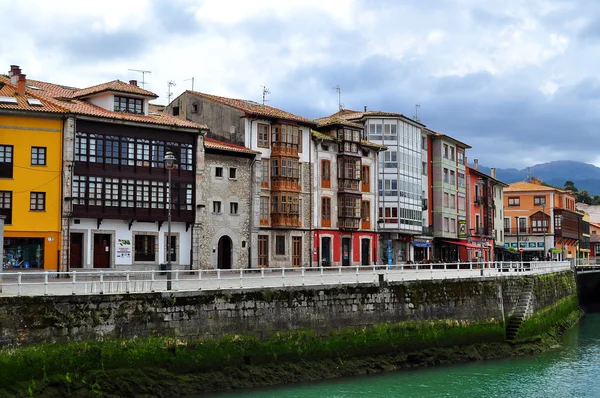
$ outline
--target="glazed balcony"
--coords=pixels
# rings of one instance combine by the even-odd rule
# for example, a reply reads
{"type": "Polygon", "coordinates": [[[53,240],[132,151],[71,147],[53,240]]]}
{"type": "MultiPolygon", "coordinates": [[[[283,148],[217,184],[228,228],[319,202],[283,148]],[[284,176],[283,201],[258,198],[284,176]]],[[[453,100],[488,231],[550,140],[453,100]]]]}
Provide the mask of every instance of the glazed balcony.
{"type": "Polygon", "coordinates": [[[296,216],[287,215],[275,213],[271,213],[271,227],[301,227],[302,225],[300,218],[296,214],[296,216]]]}

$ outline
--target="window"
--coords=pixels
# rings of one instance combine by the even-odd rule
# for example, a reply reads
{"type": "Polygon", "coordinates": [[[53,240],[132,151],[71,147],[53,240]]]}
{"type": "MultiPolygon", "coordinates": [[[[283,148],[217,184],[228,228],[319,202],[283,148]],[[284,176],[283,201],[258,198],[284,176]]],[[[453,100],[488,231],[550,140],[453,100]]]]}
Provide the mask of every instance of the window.
{"type": "Polygon", "coordinates": [[[192,111],[193,113],[197,113],[199,108],[197,103],[194,103],[192,106],[192,111]]]}
{"type": "Polygon", "coordinates": [[[303,148],[302,145],[302,130],[300,129],[298,129],[298,152],[301,153],[302,153],[303,148]]]}
{"type": "Polygon", "coordinates": [[[446,168],[444,168],[443,171],[443,182],[448,183],[449,181],[449,170],[446,168]]]}
{"type": "Polygon", "coordinates": [[[262,162],[261,187],[268,188],[270,179],[269,174],[269,159],[264,159],[262,162]]]}
{"type": "Polygon", "coordinates": [[[268,265],[268,259],[269,247],[268,240],[269,242],[268,236],[260,235],[258,237],[258,266],[261,267],[267,267],[268,265]]]}
{"type": "Polygon", "coordinates": [[[460,172],[458,172],[458,187],[463,188],[465,187],[465,174],[460,172]]]}
{"type": "Polygon", "coordinates": [[[421,139],[421,148],[424,150],[428,149],[427,148],[427,136],[422,136],[421,139]]]}
{"type": "Polygon", "coordinates": [[[12,225],[12,191],[0,191],[0,214],[6,217],[4,221],[6,225],[12,225]]]}
{"type": "Polygon", "coordinates": [[[454,170],[450,170],[449,173],[449,183],[454,185],[455,183],[455,172],[454,170]]]}
{"type": "Polygon", "coordinates": [[[458,193],[458,210],[461,211],[465,211],[466,209],[466,197],[464,193],[458,193]]]}
{"type": "Polygon", "coordinates": [[[361,172],[362,188],[362,192],[369,192],[370,190],[370,167],[368,166],[362,166],[361,172]]]}
{"type": "Polygon", "coordinates": [[[238,203],[236,202],[231,202],[230,205],[230,214],[238,214],[238,203]]]}
{"type": "MultiPolygon", "coordinates": [[[[172,262],[176,262],[177,260],[177,235],[172,234],[170,242],[170,246],[171,247],[167,248],[168,239],[168,235],[165,235],[165,255],[166,253],[167,257],[170,250],[170,261],[172,262]]],[[[169,260],[168,258],[166,259],[169,260]]]]}
{"type": "Polygon", "coordinates": [[[213,213],[221,213],[221,201],[214,201],[213,204],[213,213]]]}
{"type": "Polygon", "coordinates": [[[370,229],[370,201],[367,201],[363,200],[361,204],[361,214],[362,228],[365,229],[370,229]]]}
{"type": "Polygon", "coordinates": [[[510,222],[510,218],[504,218],[503,227],[504,232],[506,233],[510,233],[510,229],[511,227],[510,222]]]}
{"type": "Polygon", "coordinates": [[[285,255],[285,236],[281,235],[277,235],[279,236],[276,236],[276,247],[275,254],[278,255],[285,255]]]}
{"type": "Polygon", "coordinates": [[[449,204],[451,209],[455,209],[456,207],[456,196],[454,194],[450,194],[450,202],[449,204]]]}
{"type": "Polygon", "coordinates": [[[331,198],[327,197],[322,197],[321,199],[322,221],[322,226],[325,227],[331,227],[331,198]]]}
{"type": "Polygon", "coordinates": [[[422,175],[427,175],[427,164],[426,162],[422,162],[422,175]]]}
{"type": "Polygon", "coordinates": [[[455,233],[456,231],[456,219],[452,218],[451,217],[449,228],[450,226],[450,231],[448,232],[455,233]]]}
{"type": "Polygon", "coordinates": [[[269,198],[267,197],[261,197],[260,200],[260,224],[263,225],[268,225],[269,223],[269,198]]]}
{"type": "Polygon", "coordinates": [[[520,206],[520,198],[518,197],[509,197],[508,200],[508,206],[511,206],[516,207],[520,206]]]}
{"type": "Polygon", "coordinates": [[[282,148],[299,149],[299,133],[298,126],[295,126],[282,124],[280,125],[275,125],[271,126],[271,144],[273,147],[282,148]]]}
{"type": "Polygon", "coordinates": [[[464,164],[464,150],[460,150],[460,148],[457,152],[458,164],[464,164]]]}
{"type": "Polygon", "coordinates": [[[180,110],[179,106],[174,106],[173,109],[173,116],[178,116],[180,114],[180,110]]]}
{"type": "Polygon", "coordinates": [[[135,249],[134,261],[143,261],[154,262],[156,250],[155,245],[155,235],[135,235],[135,249]]]}
{"type": "MultiPolygon", "coordinates": [[[[143,100],[141,99],[124,97],[120,96],[114,96],[114,112],[122,112],[138,114],[143,114],[143,100]]],[[[177,116],[179,113],[179,107],[173,107],[173,115],[177,116]]]]}
{"type": "Polygon", "coordinates": [[[450,160],[454,161],[455,159],[455,149],[454,147],[450,147],[450,160]]]}
{"type": "Polygon", "coordinates": [[[269,148],[269,128],[270,126],[266,124],[259,124],[257,125],[258,133],[258,147],[269,148]]]}
{"type": "Polygon", "coordinates": [[[322,172],[322,176],[321,181],[323,189],[324,188],[330,188],[330,178],[331,180],[330,173],[330,161],[328,160],[322,160],[321,164],[322,172]]]}
{"type": "Polygon", "coordinates": [[[448,208],[449,206],[449,194],[447,193],[443,193],[443,206],[444,208],[448,208]]]}
{"type": "Polygon", "coordinates": [[[542,206],[542,204],[545,204],[545,197],[543,196],[535,196],[534,199],[534,205],[537,206],[542,206]]]}
{"type": "Polygon", "coordinates": [[[448,217],[444,217],[443,222],[444,222],[443,226],[444,230],[444,232],[449,232],[449,219],[448,217]]]}
{"type": "Polygon", "coordinates": [[[229,169],[229,179],[236,179],[237,177],[237,169],[233,167],[232,167],[230,168],[229,169]]]}
{"type": "Polygon", "coordinates": [[[385,151],[384,154],[384,166],[382,167],[389,168],[396,168],[398,167],[397,158],[397,152],[393,151],[385,151]]]}
{"type": "Polygon", "coordinates": [[[443,144],[443,157],[446,159],[450,158],[449,157],[449,148],[447,144],[443,144]]]}
{"type": "Polygon", "coordinates": [[[223,167],[215,167],[215,177],[220,178],[224,177],[223,176],[223,167]]]}
{"type": "Polygon", "coordinates": [[[0,178],[13,178],[13,145],[0,145],[0,178]]]}
{"type": "Polygon", "coordinates": [[[31,165],[46,165],[46,147],[32,147],[31,150],[31,165]]]}
{"type": "Polygon", "coordinates": [[[45,209],[45,193],[43,192],[31,192],[30,195],[30,210],[33,211],[44,211],[45,209]]]}

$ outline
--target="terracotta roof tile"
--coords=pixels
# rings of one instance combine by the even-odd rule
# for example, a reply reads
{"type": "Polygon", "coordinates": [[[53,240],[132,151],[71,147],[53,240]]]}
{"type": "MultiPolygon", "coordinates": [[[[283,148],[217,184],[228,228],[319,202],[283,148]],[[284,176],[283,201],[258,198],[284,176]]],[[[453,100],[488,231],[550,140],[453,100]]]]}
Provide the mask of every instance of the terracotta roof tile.
{"type": "Polygon", "coordinates": [[[32,95],[26,91],[26,95],[18,95],[17,88],[10,84],[10,79],[0,75],[0,96],[5,97],[11,97],[17,99],[17,104],[0,102],[0,109],[26,111],[48,113],[65,113],[66,109],[57,105],[54,101],[48,99],[42,96],[36,95],[32,95]],[[28,101],[28,99],[34,99],[39,100],[42,104],[42,106],[36,105],[31,105],[28,101]]]}
{"type": "Polygon", "coordinates": [[[195,91],[185,91],[194,95],[205,98],[209,100],[221,103],[250,114],[264,117],[281,119],[293,121],[309,125],[313,125],[317,124],[313,120],[300,116],[272,107],[251,101],[222,97],[195,91]]]}
{"type": "Polygon", "coordinates": [[[262,152],[255,151],[243,146],[216,140],[212,138],[206,137],[205,136],[204,143],[205,148],[228,151],[244,153],[251,154],[259,154],[262,152]]]}
{"type": "Polygon", "coordinates": [[[341,125],[350,127],[363,130],[364,126],[361,124],[352,122],[346,119],[341,118],[337,116],[330,116],[321,118],[315,120],[319,127],[323,127],[335,125],[341,125]]]}
{"type": "Polygon", "coordinates": [[[106,83],[104,83],[76,91],[73,93],[73,97],[78,98],[89,96],[89,95],[107,91],[121,92],[124,93],[135,94],[150,97],[156,98],[159,96],[154,93],[137,86],[118,80],[114,80],[106,83]]]}
{"type": "Polygon", "coordinates": [[[506,188],[503,189],[503,192],[517,192],[538,191],[552,191],[564,193],[568,193],[568,192],[560,189],[546,186],[523,181],[517,182],[511,184],[506,188]]]}

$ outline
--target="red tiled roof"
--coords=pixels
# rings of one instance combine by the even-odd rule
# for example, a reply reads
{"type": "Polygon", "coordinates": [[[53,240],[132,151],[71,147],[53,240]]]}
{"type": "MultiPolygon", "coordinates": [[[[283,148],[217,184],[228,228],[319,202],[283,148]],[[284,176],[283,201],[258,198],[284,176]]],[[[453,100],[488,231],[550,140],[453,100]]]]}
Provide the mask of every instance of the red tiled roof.
{"type": "Polygon", "coordinates": [[[53,101],[49,100],[42,96],[32,95],[26,91],[26,95],[18,95],[17,89],[18,88],[10,84],[10,79],[4,76],[0,75],[0,97],[9,97],[17,99],[17,104],[15,104],[0,102],[0,109],[27,111],[53,113],[65,113],[66,109],[57,105],[53,101]],[[27,102],[28,98],[39,100],[42,104],[42,106],[36,105],[32,105],[27,102]]]}
{"type": "Polygon", "coordinates": [[[188,92],[194,95],[202,97],[209,100],[221,103],[250,114],[265,117],[283,119],[310,125],[314,125],[316,124],[313,120],[300,116],[272,107],[251,101],[222,97],[195,91],[188,91],[188,92]]]}
{"type": "MultiPolygon", "coordinates": [[[[208,130],[207,126],[184,120],[161,112],[152,112],[151,110],[149,115],[141,115],[129,113],[111,111],[81,100],[74,98],[73,93],[84,91],[74,88],[36,80],[26,79],[26,94],[31,97],[40,99],[48,111],[59,113],[71,113],[82,115],[143,123],[168,126],[208,130]]],[[[0,81],[6,83],[5,89],[6,91],[11,79],[4,75],[0,75],[0,81]]],[[[1,109],[6,107],[1,105],[7,105],[6,109],[19,109],[16,105],[4,104],[0,104],[1,109]]],[[[19,100],[19,104],[25,107],[27,104],[26,99],[19,100]]],[[[25,110],[32,110],[43,111],[38,107],[30,107],[25,110]]],[[[126,83],[120,82],[128,86],[135,87],[126,83]]],[[[93,87],[99,87],[104,85],[99,85],[93,87]]],[[[114,82],[104,84],[109,85],[114,82]]],[[[15,90],[14,86],[10,86],[15,90]]]]}
{"type": "Polygon", "coordinates": [[[73,97],[79,98],[106,91],[122,92],[124,93],[135,94],[150,97],[156,98],[159,96],[154,93],[137,86],[118,80],[114,80],[109,82],[90,87],[84,89],[78,90],[73,93],[73,97]]]}
{"type": "Polygon", "coordinates": [[[204,141],[205,148],[209,148],[214,149],[228,151],[245,153],[252,154],[259,154],[260,152],[252,150],[246,147],[230,143],[219,141],[212,138],[206,137],[204,141]]]}
{"type": "Polygon", "coordinates": [[[540,184],[536,184],[524,181],[516,182],[508,185],[508,187],[503,189],[503,192],[516,192],[539,191],[553,191],[563,193],[570,193],[566,191],[556,188],[545,186],[540,184]]]}

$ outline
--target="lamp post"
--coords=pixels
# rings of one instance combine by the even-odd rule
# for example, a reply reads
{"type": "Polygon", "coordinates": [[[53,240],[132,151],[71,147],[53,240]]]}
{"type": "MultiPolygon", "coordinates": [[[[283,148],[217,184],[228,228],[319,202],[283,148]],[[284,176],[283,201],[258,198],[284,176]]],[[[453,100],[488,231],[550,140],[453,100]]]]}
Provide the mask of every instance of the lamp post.
{"type": "Polygon", "coordinates": [[[518,226],[519,221],[519,217],[517,216],[515,216],[515,223],[517,234],[517,248],[519,252],[520,257],[520,261],[522,264],[522,253],[519,240],[519,224],[518,226]]]}
{"type": "Polygon", "coordinates": [[[172,208],[171,201],[171,172],[174,166],[175,157],[171,151],[167,151],[164,158],[165,166],[168,172],[168,187],[167,191],[168,219],[167,244],[166,246],[167,250],[167,290],[171,290],[172,286],[171,263],[171,206],[172,208]]]}
{"type": "Polygon", "coordinates": [[[545,261],[547,255],[545,246],[546,232],[547,225],[545,211],[546,200],[544,198],[541,204],[543,213],[542,225],[543,231],[543,250],[542,261],[545,261]]]}

